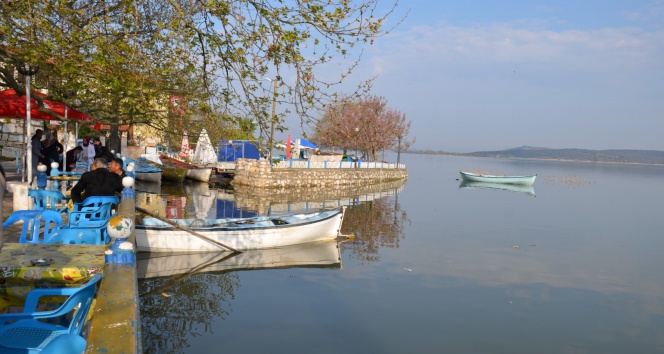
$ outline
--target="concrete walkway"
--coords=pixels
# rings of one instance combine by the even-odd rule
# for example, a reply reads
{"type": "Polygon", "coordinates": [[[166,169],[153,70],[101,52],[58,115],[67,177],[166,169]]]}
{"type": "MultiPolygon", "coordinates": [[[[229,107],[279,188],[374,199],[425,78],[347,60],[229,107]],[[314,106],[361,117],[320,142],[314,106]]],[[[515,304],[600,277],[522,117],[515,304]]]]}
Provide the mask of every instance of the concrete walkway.
{"type": "MultiPolygon", "coordinates": [[[[1,161],[2,165],[5,171],[7,182],[20,183],[21,179],[21,174],[16,174],[16,163],[14,159],[10,161],[1,161]]],[[[10,227],[3,230],[3,234],[5,243],[17,243],[19,239],[22,226],[22,224],[15,224],[10,227]]],[[[13,194],[7,191],[6,190],[2,201],[3,205],[2,222],[13,212],[13,194]]]]}

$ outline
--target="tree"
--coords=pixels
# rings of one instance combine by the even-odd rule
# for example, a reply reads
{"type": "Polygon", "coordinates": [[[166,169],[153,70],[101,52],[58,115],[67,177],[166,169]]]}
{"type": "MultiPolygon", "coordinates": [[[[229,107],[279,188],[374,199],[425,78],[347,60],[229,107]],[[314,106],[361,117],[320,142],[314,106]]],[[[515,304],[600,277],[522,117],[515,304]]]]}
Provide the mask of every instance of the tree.
{"type": "Polygon", "coordinates": [[[358,99],[347,97],[334,104],[330,105],[318,123],[313,140],[320,145],[341,148],[345,151],[350,150],[360,150],[365,157],[369,158],[373,161],[377,160],[378,152],[387,149],[394,149],[399,152],[406,149],[416,140],[408,138],[410,123],[406,121],[406,115],[387,106],[387,101],[384,97],[372,96],[365,96],[358,99]]]}
{"type": "MultiPolygon", "coordinates": [[[[265,0],[203,1],[181,0],[109,0],[33,1],[7,0],[0,3],[0,85],[22,91],[22,84],[14,79],[14,66],[24,62],[37,65],[48,79],[43,87],[49,89],[48,98],[60,100],[112,126],[111,146],[117,142],[117,127],[121,124],[146,124],[176,136],[182,135],[169,120],[168,105],[171,95],[186,97],[186,112],[179,118],[185,126],[194,121],[208,127],[223,125],[221,121],[234,116],[256,117],[259,126],[266,126],[272,118],[268,107],[272,99],[271,85],[263,80],[266,75],[291,78],[279,83],[277,98],[279,103],[287,103],[291,108],[281,112],[281,117],[295,110],[305,123],[313,122],[312,109],[322,107],[334,97],[330,89],[344,80],[358,63],[363,46],[386,33],[382,28],[383,21],[394,11],[396,3],[381,15],[377,14],[378,0],[315,0],[291,2],[277,2],[265,0]],[[322,80],[316,69],[340,56],[351,63],[336,79],[322,80]]],[[[358,89],[359,93],[371,85],[368,80],[358,89]]]]}

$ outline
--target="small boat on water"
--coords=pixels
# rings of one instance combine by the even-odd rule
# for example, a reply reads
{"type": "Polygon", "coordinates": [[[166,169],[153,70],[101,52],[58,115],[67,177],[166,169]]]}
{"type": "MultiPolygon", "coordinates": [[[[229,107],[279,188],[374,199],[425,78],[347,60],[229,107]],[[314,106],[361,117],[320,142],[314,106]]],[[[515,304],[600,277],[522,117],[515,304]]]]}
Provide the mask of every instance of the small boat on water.
{"type": "Polygon", "coordinates": [[[461,181],[459,188],[462,189],[486,189],[503,190],[520,193],[527,194],[535,197],[535,192],[532,185],[517,184],[495,183],[481,182],[465,181],[461,181]]]}
{"type": "Polygon", "coordinates": [[[133,163],[136,180],[149,182],[153,182],[160,183],[162,179],[162,169],[130,158],[125,156],[123,158],[125,171],[128,163],[133,163]]]}
{"type": "Polygon", "coordinates": [[[513,184],[522,185],[532,185],[535,180],[537,175],[529,176],[502,176],[496,175],[476,174],[468,172],[460,171],[461,178],[465,181],[479,182],[492,183],[513,184]]]}
{"type": "Polygon", "coordinates": [[[344,214],[343,207],[331,210],[282,216],[260,216],[252,218],[198,219],[171,219],[170,221],[215,241],[211,242],[190,232],[173,226],[156,218],[144,217],[142,224],[137,224],[135,228],[137,251],[162,252],[205,252],[225,250],[219,243],[241,251],[275,248],[298,244],[334,239],[339,236],[344,214]]]}
{"type": "Polygon", "coordinates": [[[209,182],[212,172],[212,167],[203,167],[193,164],[178,160],[174,158],[164,155],[160,155],[160,159],[165,166],[173,166],[186,169],[185,178],[186,178],[203,182],[209,182]]]}
{"type": "Polygon", "coordinates": [[[341,260],[339,246],[337,240],[329,240],[262,250],[252,250],[241,253],[218,252],[170,253],[138,252],[136,261],[138,278],[144,279],[192,273],[207,273],[247,270],[301,267],[311,267],[340,268],[341,260]]]}

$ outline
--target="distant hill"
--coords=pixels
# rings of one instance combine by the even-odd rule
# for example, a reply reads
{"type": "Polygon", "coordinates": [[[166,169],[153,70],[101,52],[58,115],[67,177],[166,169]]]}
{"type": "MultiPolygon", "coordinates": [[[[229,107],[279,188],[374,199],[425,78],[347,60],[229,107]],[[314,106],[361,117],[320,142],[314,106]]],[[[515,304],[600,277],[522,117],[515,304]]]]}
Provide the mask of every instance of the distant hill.
{"type": "Polygon", "coordinates": [[[481,151],[470,153],[435,152],[430,150],[426,151],[407,151],[410,153],[427,153],[457,155],[485,157],[508,158],[523,158],[536,159],[565,160],[589,162],[616,163],[655,164],[664,164],[664,151],[648,150],[618,150],[620,149],[606,150],[568,149],[555,149],[540,147],[524,146],[520,147],[496,151],[481,151]]]}

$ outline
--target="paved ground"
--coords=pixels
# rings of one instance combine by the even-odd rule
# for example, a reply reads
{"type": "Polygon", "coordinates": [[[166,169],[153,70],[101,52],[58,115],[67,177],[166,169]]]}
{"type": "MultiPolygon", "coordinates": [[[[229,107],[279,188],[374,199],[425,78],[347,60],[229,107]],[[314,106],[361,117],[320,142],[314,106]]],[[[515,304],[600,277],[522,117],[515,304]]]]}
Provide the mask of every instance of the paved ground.
{"type": "MultiPolygon", "coordinates": [[[[2,231],[5,243],[18,242],[22,226],[22,224],[16,224],[2,231]]],[[[15,161],[2,161],[2,165],[5,171],[7,181],[12,181],[21,182],[21,175],[16,173],[16,165],[15,161]]],[[[2,219],[3,222],[13,211],[13,195],[5,191],[4,197],[2,201],[3,202],[2,219]]]]}

